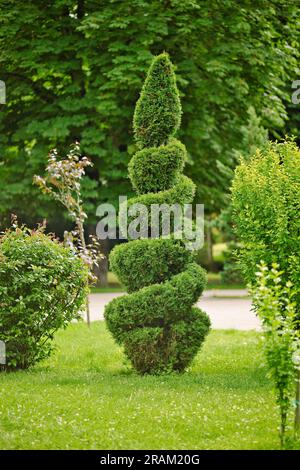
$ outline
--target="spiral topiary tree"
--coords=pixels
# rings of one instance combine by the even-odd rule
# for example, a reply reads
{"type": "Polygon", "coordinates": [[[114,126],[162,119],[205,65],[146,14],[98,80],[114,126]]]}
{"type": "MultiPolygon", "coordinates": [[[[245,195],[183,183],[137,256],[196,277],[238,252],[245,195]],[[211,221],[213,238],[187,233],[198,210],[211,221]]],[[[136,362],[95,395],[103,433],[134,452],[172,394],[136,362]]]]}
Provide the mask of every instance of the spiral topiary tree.
{"type": "MultiPolygon", "coordinates": [[[[189,365],[201,346],[209,330],[210,322],[206,314],[193,305],[199,298],[206,284],[206,273],[200,266],[193,262],[191,251],[187,250],[183,241],[171,236],[170,238],[158,238],[133,240],[115,247],[110,256],[110,265],[130,294],[115,299],[108,304],[105,311],[107,326],[117,342],[124,346],[125,353],[138,373],[158,374],[175,371],[182,371],[189,365]]],[[[181,106],[173,67],[167,54],[164,53],[154,58],[135,109],[134,120],[134,133],[139,150],[132,158],[129,165],[129,176],[138,196],[130,199],[129,204],[141,203],[150,209],[151,204],[180,204],[191,203],[194,197],[195,187],[192,181],[182,174],[186,158],[186,148],[174,136],[180,125],[181,117],[181,106]]]]}

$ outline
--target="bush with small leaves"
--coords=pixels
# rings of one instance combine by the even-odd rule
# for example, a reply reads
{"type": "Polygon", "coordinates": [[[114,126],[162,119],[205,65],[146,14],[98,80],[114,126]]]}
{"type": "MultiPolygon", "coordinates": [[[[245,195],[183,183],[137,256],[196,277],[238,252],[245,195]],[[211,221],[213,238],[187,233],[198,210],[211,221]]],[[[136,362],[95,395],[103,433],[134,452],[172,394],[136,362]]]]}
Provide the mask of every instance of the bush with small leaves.
{"type": "Polygon", "coordinates": [[[41,360],[49,356],[53,348],[52,341],[56,331],[67,326],[69,322],[80,317],[80,312],[86,301],[88,269],[80,258],[76,257],[73,252],[51,236],[44,233],[42,229],[33,230],[23,227],[16,227],[5,232],[0,238],[0,339],[6,344],[6,365],[1,367],[8,370],[19,369],[26,369],[41,360]]]}
{"type": "MultiPolygon", "coordinates": [[[[253,301],[256,311],[262,322],[264,337],[264,349],[269,370],[269,374],[273,381],[276,395],[276,399],[280,412],[281,421],[280,430],[280,434],[281,446],[284,447],[287,443],[287,431],[289,427],[291,415],[295,405],[293,398],[295,391],[295,387],[298,392],[297,401],[300,398],[298,384],[300,377],[300,332],[297,326],[296,304],[294,301],[294,287],[289,280],[284,286],[279,265],[274,262],[269,269],[262,261],[258,267],[257,276],[257,287],[252,291],[253,297],[253,301]]],[[[298,409],[299,404],[296,403],[298,409]]]]}
{"type": "MultiPolygon", "coordinates": [[[[274,330],[273,325],[271,330],[275,354],[281,341],[283,347],[285,339],[283,333],[290,336],[290,342],[300,328],[300,224],[299,220],[300,206],[300,151],[295,142],[290,139],[282,143],[271,142],[258,151],[249,159],[243,159],[236,170],[232,186],[232,200],[233,218],[236,225],[236,232],[241,244],[239,250],[239,258],[245,279],[251,286],[253,292],[262,287],[260,279],[256,274],[258,265],[263,261],[266,271],[274,266],[280,266],[280,276],[271,272],[274,286],[271,291],[264,292],[257,307],[258,313],[264,322],[268,322],[273,315],[272,321],[278,325],[278,331],[274,330]],[[293,322],[290,322],[289,328],[284,330],[282,326],[278,321],[287,318],[287,293],[283,288],[279,290],[280,284],[288,286],[293,295],[293,322]],[[266,307],[266,302],[276,292],[275,308],[266,307]]],[[[298,371],[295,406],[295,430],[300,434],[300,372],[298,371]]],[[[282,382],[282,377],[278,374],[276,387],[280,390],[278,383],[282,382]]],[[[288,374],[287,360],[290,356],[286,356],[284,366],[288,374]]],[[[291,363],[289,370],[294,367],[291,363]]],[[[279,356],[278,363],[282,362],[279,356]]]]}
{"type": "Polygon", "coordinates": [[[299,235],[300,227],[299,217],[300,207],[300,151],[295,142],[288,140],[282,143],[270,143],[262,149],[257,151],[250,159],[243,159],[235,171],[235,175],[232,186],[232,208],[236,234],[241,245],[239,249],[240,264],[246,281],[253,284],[257,282],[256,276],[257,266],[262,259],[269,267],[274,262],[279,264],[282,271],[285,282],[291,281],[295,285],[297,307],[300,312],[300,239],[299,235]]]}

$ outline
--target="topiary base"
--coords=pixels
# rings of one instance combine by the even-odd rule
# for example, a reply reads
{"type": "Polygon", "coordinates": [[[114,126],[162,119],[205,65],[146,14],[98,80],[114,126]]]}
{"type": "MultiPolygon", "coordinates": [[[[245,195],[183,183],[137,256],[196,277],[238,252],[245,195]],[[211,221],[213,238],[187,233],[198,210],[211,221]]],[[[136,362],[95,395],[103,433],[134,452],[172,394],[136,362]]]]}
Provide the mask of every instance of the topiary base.
{"type": "Polygon", "coordinates": [[[200,348],[208,332],[210,325],[210,321],[206,313],[197,308],[192,308],[190,319],[179,321],[165,328],[154,327],[142,328],[127,335],[124,345],[125,353],[138,373],[156,375],[173,372],[182,372],[188,367],[200,348]]]}

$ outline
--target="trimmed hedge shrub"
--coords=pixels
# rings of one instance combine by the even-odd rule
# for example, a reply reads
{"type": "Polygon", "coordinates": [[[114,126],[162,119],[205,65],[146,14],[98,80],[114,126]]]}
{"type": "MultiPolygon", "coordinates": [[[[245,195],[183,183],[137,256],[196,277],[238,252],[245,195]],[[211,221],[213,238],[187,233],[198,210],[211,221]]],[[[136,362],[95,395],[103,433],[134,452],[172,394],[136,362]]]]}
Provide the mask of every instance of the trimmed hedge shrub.
{"type": "Polygon", "coordinates": [[[71,320],[79,318],[79,314],[86,301],[88,272],[81,259],[75,256],[71,250],[65,247],[55,239],[39,230],[33,231],[23,227],[6,231],[0,238],[0,339],[6,343],[6,369],[26,369],[41,360],[49,356],[53,348],[51,341],[56,331],[60,328],[66,327],[71,320]]]}
{"type": "MultiPolygon", "coordinates": [[[[168,239],[147,239],[133,240],[114,248],[110,256],[111,267],[130,294],[115,299],[105,308],[105,316],[108,327],[117,342],[124,346],[125,353],[138,373],[157,374],[175,371],[182,371],[189,365],[201,346],[208,332],[210,323],[206,314],[193,306],[202,293],[206,283],[206,272],[194,262],[190,251],[186,250],[184,243],[172,237],[168,239]]],[[[129,175],[138,196],[128,201],[128,206],[135,203],[142,203],[150,208],[151,204],[183,204],[192,202],[195,189],[193,182],[182,173],[186,158],[186,150],[184,145],[175,139],[174,135],[180,124],[181,110],[179,97],[172,65],[167,54],[161,54],[154,59],[137,103],[134,118],[134,129],[136,141],[140,149],[129,162],[129,175]]]]}

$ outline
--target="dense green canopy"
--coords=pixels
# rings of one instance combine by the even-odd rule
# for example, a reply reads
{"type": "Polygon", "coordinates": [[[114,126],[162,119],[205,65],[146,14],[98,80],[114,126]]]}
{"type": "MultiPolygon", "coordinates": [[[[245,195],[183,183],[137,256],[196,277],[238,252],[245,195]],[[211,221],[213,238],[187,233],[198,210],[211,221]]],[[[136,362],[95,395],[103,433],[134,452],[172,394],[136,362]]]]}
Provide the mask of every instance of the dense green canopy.
{"type": "Polygon", "coordinates": [[[56,145],[63,154],[74,140],[80,140],[83,153],[92,158],[94,166],[86,182],[85,197],[89,214],[94,214],[96,203],[106,200],[116,202],[118,194],[130,194],[131,189],[126,174],[128,161],[136,150],[130,130],[133,111],[144,76],[153,56],[165,50],[169,52],[175,64],[183,111],[183,119],[179,136],[189,149],[187,172],[197,185],[197,200],[205,203],[208,212],[218,211],[223,203],[223,196],[228,187],[235,161],[236,151],[242,146],[241,131],[246,122],[248,106],[254,106],[258,115],[262,117],[262,125],[271,131],[271,136],[283,128],[286,117],[285,104],[290,101],[291,83],[297,76],[297,3],[278,0],[213,0],[209,1],[191,0],[97,0],[66,0],[19,2],[12,0],[0,0],[0,79],[6,81],[7,103],[1,106],[0,127],[0,180],[1,188],[0,223],[12,211],[30,222],[47,215],[52,221],[54,209],[32,185],[33,174],[43,174],[48,150],[56,145]]]}

